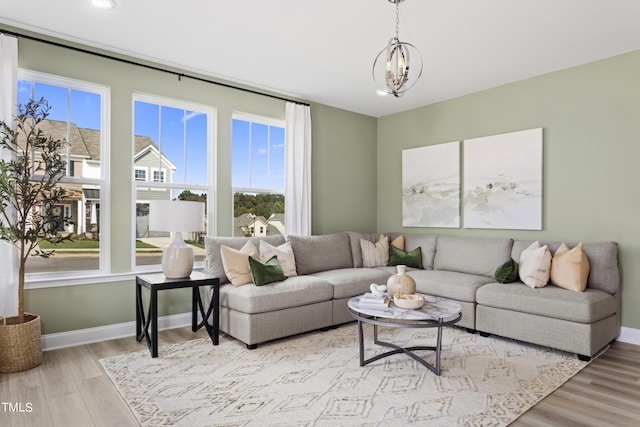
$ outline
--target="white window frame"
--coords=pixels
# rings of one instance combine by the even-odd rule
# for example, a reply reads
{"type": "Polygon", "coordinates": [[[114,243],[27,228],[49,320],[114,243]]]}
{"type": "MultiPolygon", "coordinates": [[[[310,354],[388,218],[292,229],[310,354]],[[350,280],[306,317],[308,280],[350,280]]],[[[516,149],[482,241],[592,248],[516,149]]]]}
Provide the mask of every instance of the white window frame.
{"type": "MultiPolygon", "coordinates": [[[[217,109],[211,105],[201,104],[189,101],[138,92],[134,92],[132,96],[132,153],[131,157],[133,162],[135,146],[134,142],[135,134],[135,102],[142,102],[180,109],[195,111],[207,114],[207,176],[208,182],[204,184],[190,184],[169,182],[166,177],[169,172],[164,167],[165,177],[165,182],[154,182],[152,177],[143,184],[132,177],[132,209],[131,218],[132,230],[136,229],[136,197],[138,188],[156,190],[160,191],[166,189],[183,189],[207,191],[207,213],[206,222],[207,226],[206,235],[216,235],[216,226],[214,215],[216,207],[216,177],[215,172],[217,145],[216,134],[217,109]]],[[[131,244],[132,250],[131,261],[132,271],[136,273],[141,272],[152,272],[161,271],[161,264],[136,266],[135,232],[132,232],[131,244]]],[[[194,268],[204,268],[204,262],[194,262],[194,268]]],[[[137,201],[143,203],[145,201],[137,201]]]]}
{"type": "MultiPolygon", "coordinates": [[[[285,145],[286,143],[286,121],[270,117],[236,111],[232,112],[232,120],[240,120],[263,125],[278,127],[285,129],[285,145]]],[[[231,217],[232,225],[232,230],[234,229],[233,222],[235,218],[235,210],[234,195],[237,193],[253,193],[260,194],[264,193],[273,194],[280,194],[284,196],[285,192],[285,188],[269,188],[247,187],[238,187],[232,186],[231,199],[231,203],[232,213],[231,217]]]]}
{"type": "Polygon", "coordinates": [[[150,182],[161,183],[167,183],[167,169],[165,168],[151,168],[151,175],[149,180],[150,182]],[[160,173],[160,180],[156,180],[156,176],[155,178],[156,173],[160,173]]]}
{"type": "Polygon", "coordinates": [[[134,180],[138,182],[145,182],[149,180],[149,172],[147,167],[134,167],[134,180]],[[136,175],[136,172],[138,172],[140,171],[144,172],[144,179],[138,179],[136,175]]]}
{"type": "Polygon", "coordinates": [[[66,176],[61,179],[61,183],[70,183],[96,185],[100,187],[100,207],[101,205],[99,268],[95,270],[48,272],[29,273],[24,277],[28,288],[38,288],[62,286],[77,284],[90,278],[103,276],[110,272],[110,222],[110,159],[109,155],[110,135],[110,87],[95,83],[39,72],[18,68],[17,80],[23,80],[71,89],[99,94],[101,101],[101,130],[100,178],[82,178],[74,176],[66,176]]]}

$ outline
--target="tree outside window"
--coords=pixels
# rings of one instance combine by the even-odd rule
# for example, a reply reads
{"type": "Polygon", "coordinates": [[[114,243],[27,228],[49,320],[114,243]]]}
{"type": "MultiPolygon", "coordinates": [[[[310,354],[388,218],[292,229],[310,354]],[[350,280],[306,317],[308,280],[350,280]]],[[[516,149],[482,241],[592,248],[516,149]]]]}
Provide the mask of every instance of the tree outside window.
{"type": "MultiPolygon", "coordinates": [[[[59,204],[51,207],[52,213],[62,218],[52,231],[69,239],[55,246],[42,242],[39,249],[46,251],[54,250],[54,255],[47,258],[30,257],[25,267],[29,277],[49,274],[74,276],[79,271],[100,271],[106,269],[105,261],[108,231],[108,224],[104,223],[101,213],[108,205],[108,194],[107,178],[109,166],[108,161],[108,118],[109,92],[107,88],[89,83],[20,69],[18,77],[18,103],[24,105],[31,99],[45,98],[51,108],[49,116],[39,125],[46,135],[69,142],[62,156],[66,164],[66,171],[59,184],[65,191],[66,196],[59,204]]],[[[37,153],[33,153],[33,159],[37,162],[37,153]]]]}

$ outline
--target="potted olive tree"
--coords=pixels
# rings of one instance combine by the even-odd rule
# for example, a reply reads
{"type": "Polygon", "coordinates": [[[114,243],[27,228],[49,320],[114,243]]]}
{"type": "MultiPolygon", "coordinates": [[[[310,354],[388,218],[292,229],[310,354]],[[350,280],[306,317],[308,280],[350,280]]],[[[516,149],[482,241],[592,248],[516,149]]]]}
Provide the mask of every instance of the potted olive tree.
{"type": "Polygon", "coordinates": [[[19,105],[17,114],[14,118],[15,130],[6,122],[0,122],[0,150],[7,150],[11,155],[9,160],[0,160],[0,239],[12,244],[17,248],[19,265],[18,276],[18,313],[15,317],[0,318],[0,372],[14,372],[26,370],[39,365],[42,359],[40,316],[25,312],[24,303],[25,267],[29,256],[49,257],[53,252],[41,250],[38,245],[44,240],[55,245],[68,238],[56,233],[62,222],[69,223],[69,218],[62,218],[51,209],[65,198],[65,190],[58,185],[66,170],[66,162],[62,156],[68,142],[45,135],[39,126],[47,117],[51,108],[43,98],[38,101],[32,100],[25,105],[19,105]]]}

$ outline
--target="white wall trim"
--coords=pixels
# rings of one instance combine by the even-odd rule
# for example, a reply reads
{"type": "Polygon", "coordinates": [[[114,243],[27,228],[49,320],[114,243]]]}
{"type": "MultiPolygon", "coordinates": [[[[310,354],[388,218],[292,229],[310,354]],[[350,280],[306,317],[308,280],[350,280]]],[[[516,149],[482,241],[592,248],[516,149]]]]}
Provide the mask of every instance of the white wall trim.
{"type": "Polygon", "coordinates": [[[617,341],[638,345],[640,345],[640,329],[636,329],[627,327],[622,327],[620,336],[617,339],[617,341]]]}
{"type": "MultiPolygon", "coordinates": [[[[126,337],[134,337],[136,328],[135,321],[84,329],[66,332],[49,334],[43,335],[41,339],[42,347],[43,351],[53,350],[98,342],[126,337]]],[[[187,326],[191,325],[191,312],[167,316],[158,318],[158,329],[163,330],[187,326]]]]}

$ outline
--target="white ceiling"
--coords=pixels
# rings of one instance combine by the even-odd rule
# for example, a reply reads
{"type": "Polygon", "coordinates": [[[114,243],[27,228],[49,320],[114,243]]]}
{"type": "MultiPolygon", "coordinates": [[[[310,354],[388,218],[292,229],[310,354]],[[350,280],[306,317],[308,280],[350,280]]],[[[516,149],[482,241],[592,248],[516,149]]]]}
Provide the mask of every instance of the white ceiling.
{"type": "Polygon", "coordinates": [[[395,32],[395,6],[386,0],[116,0],[117,8],[107,11],[97,9],[87,0],[0,0],[0,22],[26,29],[154,61],[183,69],[275,91],[279,93],[377,117],[456,97],[503,84],[640,49],[640,0],[407,0],[400,4],[400,39],[414,44],[421,52],[425,63],[423,75],[414,88],[401,98],[376,96],[371,74],[373,59],[395,32]]]}

